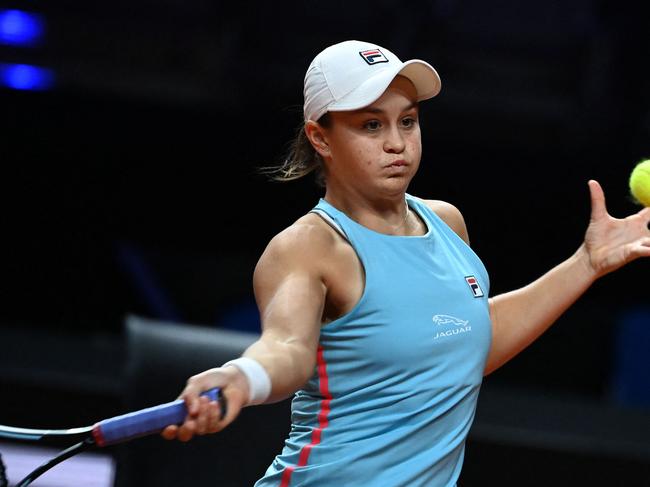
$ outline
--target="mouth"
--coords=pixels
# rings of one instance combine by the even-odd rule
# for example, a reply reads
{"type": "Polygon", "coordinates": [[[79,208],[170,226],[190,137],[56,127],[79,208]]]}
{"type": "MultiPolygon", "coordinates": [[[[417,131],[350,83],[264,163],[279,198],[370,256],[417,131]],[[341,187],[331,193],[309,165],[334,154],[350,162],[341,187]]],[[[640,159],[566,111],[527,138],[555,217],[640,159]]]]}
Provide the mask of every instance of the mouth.
{"type": "Polygon", "coordinates": [[[396,160],[389,164],[388,167],[399,167],[406,166],[408,165],[406,161],[404,160],[396,160]]]}

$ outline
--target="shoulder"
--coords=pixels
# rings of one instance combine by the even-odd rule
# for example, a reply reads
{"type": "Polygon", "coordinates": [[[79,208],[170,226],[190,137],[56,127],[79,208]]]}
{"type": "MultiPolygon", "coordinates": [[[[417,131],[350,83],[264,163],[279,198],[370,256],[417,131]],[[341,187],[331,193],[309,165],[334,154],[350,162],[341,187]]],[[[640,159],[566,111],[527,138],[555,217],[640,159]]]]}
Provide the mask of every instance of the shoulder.
{"type": "Polygon", "coordinates": [[[320,217],[313,213],[308,213],[297,220],[292,224],[274,236],[269,242],[265,252],[270,252],[278,256],[287,254],[292,255],[296,253],[304,254],[313,251],[317,252],[333,244],[335,235],[330,226],[320,217]]]}
{"type": "Polygon", "coordinates": [[[455,206],[450,203],[439,200],[425,200],[421,200],[457,234],[469,245],[469,236],[464,218],[460,210],[455,206]]]}
{"type": "Polygon", "coordinates": [[[324,259],[331,251],[337,242],[337,234],[323,219],[312,213],[308,213],[297,220],[292,224],[278,233],[269,241],[260,258],[254,272],[257,274],[270,268],[287,271],[298,269],[305,271],[317,272],[324,259]]]}

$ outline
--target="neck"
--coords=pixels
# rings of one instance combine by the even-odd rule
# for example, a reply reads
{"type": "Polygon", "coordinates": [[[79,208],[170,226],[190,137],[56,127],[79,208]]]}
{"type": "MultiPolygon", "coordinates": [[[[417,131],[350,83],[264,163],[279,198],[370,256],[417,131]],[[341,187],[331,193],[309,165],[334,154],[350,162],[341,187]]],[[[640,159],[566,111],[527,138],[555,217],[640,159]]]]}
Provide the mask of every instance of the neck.
{"type": "Polygon", "coordinates": [[[413,225],[413,213],[407,204],[405,196],[394,202],[388,202],[384,201],[382,205],[374,204],[366,200],[355,200],[350,198],[340,199],[334,197],[328,192],[324,198],[329,203],[355,221],[361,225],[376,232],[391,235],[408,235],[413,225]]]}

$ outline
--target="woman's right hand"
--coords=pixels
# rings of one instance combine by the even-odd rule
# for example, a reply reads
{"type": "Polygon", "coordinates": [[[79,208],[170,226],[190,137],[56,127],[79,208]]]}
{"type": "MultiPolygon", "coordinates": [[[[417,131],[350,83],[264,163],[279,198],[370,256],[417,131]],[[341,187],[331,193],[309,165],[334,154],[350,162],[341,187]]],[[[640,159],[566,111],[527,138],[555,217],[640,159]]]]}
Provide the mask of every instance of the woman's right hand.
{"type": "Polygon", "coordinates": [[[183,424],[167,426],[161,433],[162,437],[168,440],[177,439],[184,442],[188,441],[196,435],[203,435],[220,431],[234,421],[243,407],[248,401],[248,383],[246,377],[236,366],[226,366],[207,370],[191,377],[179,397],[185,401],[188,414],[183,424]],[[226,401],[227,407],[226,415],[222,418],[223,413],[217,401],[211,401],[200,393],[215,387],[220,387],[226,401]]]}

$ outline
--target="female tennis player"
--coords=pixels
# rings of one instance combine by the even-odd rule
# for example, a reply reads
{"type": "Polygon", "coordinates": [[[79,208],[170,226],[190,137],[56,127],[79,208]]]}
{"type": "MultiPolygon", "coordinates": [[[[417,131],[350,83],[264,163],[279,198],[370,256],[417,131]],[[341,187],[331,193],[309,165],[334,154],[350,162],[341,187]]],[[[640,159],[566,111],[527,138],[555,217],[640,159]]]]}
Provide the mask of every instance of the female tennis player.
{"type": "Polygon", "coordinates": [[[165,438],[186,441],[196,435],[217,432],[235,420],[242,407],[277,401],[292,395],[292,428],[283,447],[255,487],[364,485],[382,487],[455,486],[461,472],[466,438],[473,420],[482,378],[522,351],[539,336],[600,277],[640,257],[650,257],[650,207],[624,219],[614,219],[607,213],[603,191],[597,181],[588,180],[592,209],[583,244],[569,258],[524,288],[489,298],[489,277],[479,257],[471,250],[464,218],[455,205],[414,196],[406,192],[419,167],[422,147],[417,104],[438,94],[441,84],[436,70],[422,59],[403,62],[386,48],[367,42],[346,41],[328,47],[315,57],[304,78],[304,125],[286,162],[274,174],[277,179],[291,180],[315,171],[324,186],[324,194],[311,211],[272,238],[259,260],[252,280],[262,322],[262,336],[238,359],[190,378],[181,394],[191,411],[181,427],[169,426],[162,433],[165,438]],[[230,406],[222,420],[218,405],[198,396],[204,390],[221,386],[230,406]]]}

